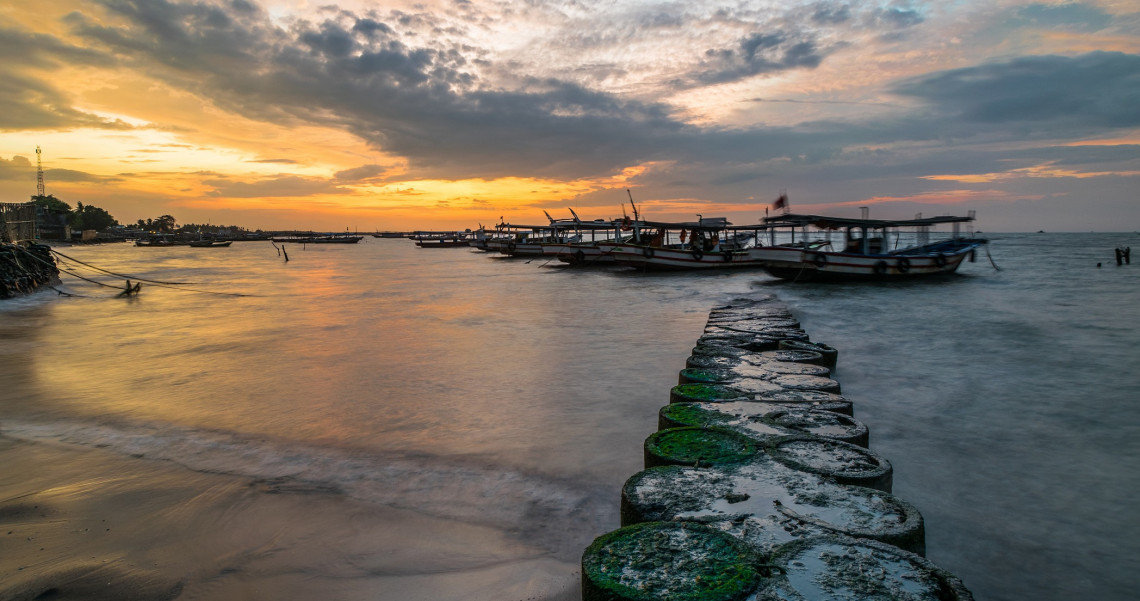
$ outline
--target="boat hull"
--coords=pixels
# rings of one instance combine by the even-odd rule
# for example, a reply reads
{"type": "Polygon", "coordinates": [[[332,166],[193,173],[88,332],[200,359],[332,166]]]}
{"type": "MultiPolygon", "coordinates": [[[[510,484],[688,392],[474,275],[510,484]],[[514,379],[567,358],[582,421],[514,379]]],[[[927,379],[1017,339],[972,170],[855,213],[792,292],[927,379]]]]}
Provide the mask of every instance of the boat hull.
{"type": "Polygon", "coordinates": [[[763,265],[766,271],[777,278],[802,281],[869,279],[884,280],[903,279],[953,273],[979,245],[968,245],[954,250],[933,253],[909,254],[864,255],[852,253],[833,252],[787,247],[767,247],[751,250],[749,254],[763,265]]]}
{"type": "Polygon", "coordinates": [[[749,251],[711,251],[707,252],[673,248],[657,248],[639,245],[619,244],[621,245],[603,245],[602,249],[608,253],[616,264],[647,270],[676,271],[685,270],[726,269],[758,269],[764,266],[762,261],[750,257],[749,251]]]}

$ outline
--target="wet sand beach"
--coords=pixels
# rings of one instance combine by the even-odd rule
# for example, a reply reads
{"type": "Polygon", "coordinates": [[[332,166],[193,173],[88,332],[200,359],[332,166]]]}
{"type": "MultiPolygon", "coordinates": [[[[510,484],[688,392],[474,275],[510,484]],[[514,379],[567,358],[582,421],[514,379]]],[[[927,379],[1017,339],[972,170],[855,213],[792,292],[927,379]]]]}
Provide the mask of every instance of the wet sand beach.
{"type": "Polygon", "coordinates": [[[578,584],[565,562],[549,557],[549,553],[520,543],[491,528],[428,517],[411,511],[371,506],[348,499],[335,491],[307,488],[302,483],[269,483],[233,476],[193,472],[170,462],[123,456],[103,449],[15,439],[0,435],[0,452],[5,468],[0,474],[0,600],[111,600],[327,598],[332,599],[578,599],[578,584]]]}

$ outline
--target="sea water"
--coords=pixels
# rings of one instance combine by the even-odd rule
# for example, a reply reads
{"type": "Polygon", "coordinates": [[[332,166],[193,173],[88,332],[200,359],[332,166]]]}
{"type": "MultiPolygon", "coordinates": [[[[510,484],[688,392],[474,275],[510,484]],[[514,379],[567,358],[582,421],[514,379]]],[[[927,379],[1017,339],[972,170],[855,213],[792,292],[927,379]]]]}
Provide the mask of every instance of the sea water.
{"type": "MultiPolygon", "coordinates": [[[[618,268],[569,268],[549,259],[510,259],[466,249],[420,249],[405,240],[367,238],[358,245],[287,245],[288,261],[270,243],[250,242],[219,249],[137,248],[121,245],[58,248],[66,271],[121,287],[124,279],[91,268],[178,285],[144,283],[134,298],[63,275],[68,298],[49,291],[0,304],[0,436],[109,453],[133,462],[159,462],[190,473],[235,476],[282,495],[305,494],[331,534],[305,536],[304,550],[314,561],[289,564],[296,574],[246,573],[226,577],[327,582],[329,598],[430,599],[577,598],[578,559],[591,538],[618,527],[619,486],[641,468],[643,439],[656,430],[657,414],[713,307],[735,298],[775,294],[790,307],[813,339],[840,349],[837,377],[871,434],[870,447],[894,463],[894,491],[925,515],[929,559],[961,577],[978,599],[1132,599],[1140,583],[1140,518],[1135,507],[1140,488],[1140,307],[1140,264],[1117,267],[1111,249],[1140,241],[1135,234],[995,234],[986,253],[947,279],[879,284],[789,284],[756,272],[649,274],[618,268]],[[375,532],[346,552],[336,535],[339,503],[425,519],[424,536],[375,532]],[[348,571],[319,558],[334,555],[353,565],[385,557],[384,567],[348,571]]],[[[183,589],[190,597],[242,590],[190,573],[183,589]]],[[[165,513],[145,517],[159,531],[165,513]]]]}

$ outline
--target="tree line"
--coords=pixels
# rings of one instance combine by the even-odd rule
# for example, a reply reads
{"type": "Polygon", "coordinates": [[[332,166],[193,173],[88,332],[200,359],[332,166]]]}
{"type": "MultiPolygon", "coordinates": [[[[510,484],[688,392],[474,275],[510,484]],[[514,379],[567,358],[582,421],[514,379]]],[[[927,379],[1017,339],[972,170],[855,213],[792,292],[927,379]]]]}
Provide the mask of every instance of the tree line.
{"type": "MultiPolygon", "coordinates": [[[[89,230],[104,231],[121,225],[110,213],[99,207],[78,202],[75,209],[65,202],[52,195],[33,195],[30,201],[49,210],[67,214],[68,225],[74,230],[89,230]]],[[[205,224],[185,224],[179,227],[174,216],[166,214],[156,218],[138,219],[133,226],[145,231],[168,233],[188,232],[201,233],[216,233],[221,230],[246,231],[243,227],[205,224]]]]}

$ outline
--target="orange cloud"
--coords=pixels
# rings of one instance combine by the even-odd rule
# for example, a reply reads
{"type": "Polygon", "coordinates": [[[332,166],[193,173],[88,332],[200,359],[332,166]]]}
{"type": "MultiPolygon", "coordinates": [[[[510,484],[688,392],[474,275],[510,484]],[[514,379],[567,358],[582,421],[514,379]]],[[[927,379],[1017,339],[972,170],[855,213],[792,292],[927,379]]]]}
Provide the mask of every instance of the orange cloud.
{"type": "Polygon", "coordinates": [[[1140,175],[1140,171],[1085,171],[1056,167],[1054,162],[1048,162],[1043,164],[1006,171],[980,174],[953,174],[920,176],[920,178],[935,181],[952,181],[964,183],[985,183],[1026,178],[1074,178],[1081,179],[1114,176],[1124,177],[1140,175]]]}

